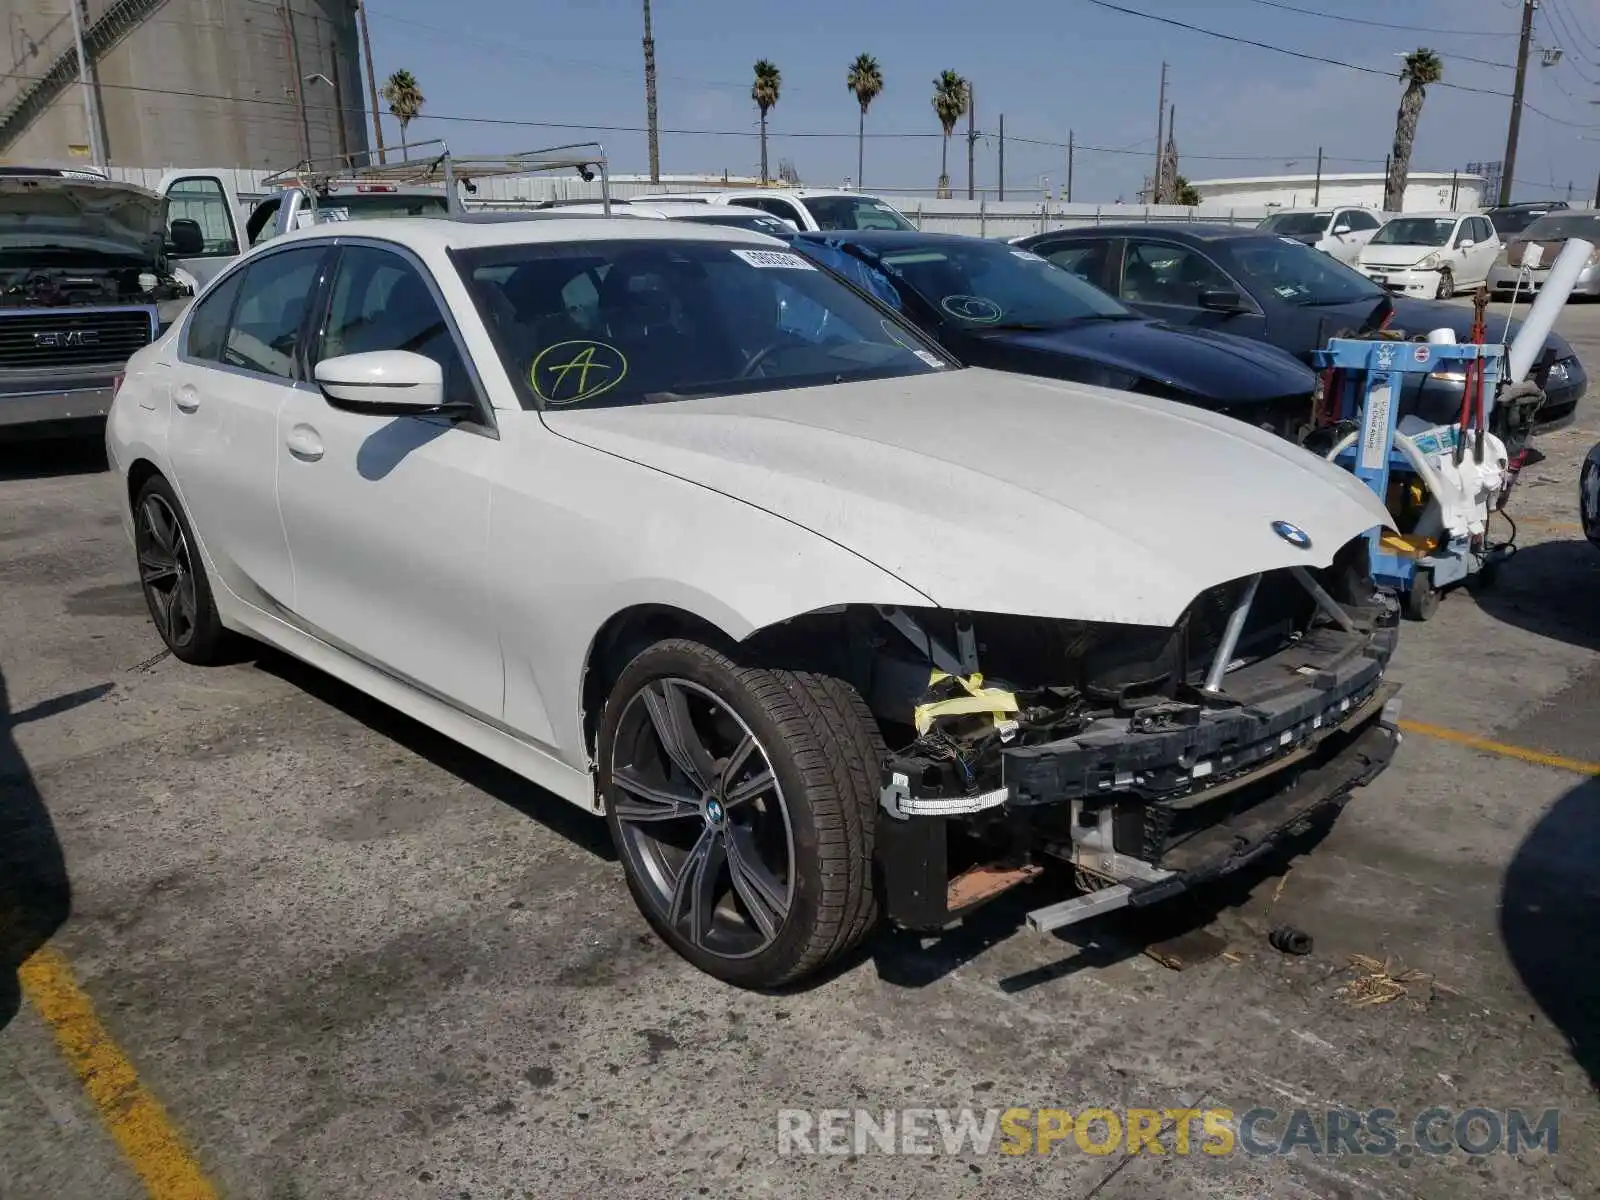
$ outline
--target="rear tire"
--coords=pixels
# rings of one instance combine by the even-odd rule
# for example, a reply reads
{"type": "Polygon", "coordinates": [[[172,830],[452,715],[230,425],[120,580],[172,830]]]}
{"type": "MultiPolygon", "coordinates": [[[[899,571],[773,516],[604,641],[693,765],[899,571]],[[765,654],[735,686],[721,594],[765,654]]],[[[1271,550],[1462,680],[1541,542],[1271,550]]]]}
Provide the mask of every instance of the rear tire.
{"type": "Polygon", "coordinates": [[[606,705],[599,736],[599,791],[632,895],[655,932],[691,964],[724,981],[744,988],[775,988],[815,973],[856,947],[878,919],[871,866],[883,743],[860,695],[840,680],[809,672],[746,666],[697,641],[671,638],[646,648],[624,669],[606,705]]]}
{"type": "Polygon", "coordinates": [[[1439,274],[1439,280],[1436,292],[1436,299],[1449,299],[1455,295],[1456,287],[1452,271],[1448,268],[1442,268],[1439,274]]]}
{"type": "Polygon", "coordinates": [[[227,658],[229,636],[222,624],[194,534],[174,489],[163,476],[153,476],[143,485],[133,503],[135,542],[141,588],[158,633],[175,658],[196,665],[216,665],[227,658]]]}
{"type": "Polygon", "coordinates": [[[1405,595],[1405,614],[1409,619],[1420,622],[1429,620],[1437,610],[1440,602],[1441,594],[1434,586],[1431,571],[1419,570],[1413,576],[1412,585],[1405,595]]]}

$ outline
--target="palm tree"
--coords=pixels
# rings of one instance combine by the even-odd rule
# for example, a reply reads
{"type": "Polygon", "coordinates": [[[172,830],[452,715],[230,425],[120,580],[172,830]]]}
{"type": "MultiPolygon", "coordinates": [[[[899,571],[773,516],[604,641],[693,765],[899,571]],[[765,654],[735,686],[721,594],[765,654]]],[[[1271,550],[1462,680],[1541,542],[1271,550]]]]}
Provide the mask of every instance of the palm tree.
{"type": "Polygon", "coordinates": [[[407,70],[401,69],[391,73],[382,90],[382,96],[388,104],[391,115],[396,118],[400,126],[402,158],[408,157],[406,146],[406,132],[409,125],[420,113],[425,103],[425,98],[415,77],[407,70]]]}
{"type": "Polygon", "coordinates": [[[858,189],[864,185],[864,124],[869,106],[885,87],[879,63],[871,54],[862,53],[852,62],[847,75],[847,88],[856,96],[859,106],[858,143],[858,169],[856,183],[858,189]]]}
{"type": "Polygon", "coordinates": [[[762,183],[766,183],[769,177],[768,169],[767,118],[769,110],[780,100],[781,74],[778,67],[769,60],[761,59],[754,64],[755,77],[751,93],[752,98],[758,107],[760,115],[761,162],[760,167],[762,183]]]}
{"type": "Polygon", "coordinates": [[[648,154],[651,184],[660,184],[659,126],[658,118],[656,67],[655,63],[651,5],[651,0],[643,0],[644,35],[643,44],[647,114],[648,154]]]}
{"type": "Polygon", "coordinates": [[[967,81],[953,70],[944,70],[934,82],[935,90],[932,99],[932,103],[943,130],[941,166],[937,195],[942,198],[950,198],[951,192],[948,171],[948,145],[957,121],[968,111],[970,100],[970,87],[967,81]]]}
{"type": "Polygon", "coordinates": [[[1392,154],[1385,186],[1384,208],[1392,213],[1402,211],[1410,160],[1427,86],[1442,80],[1443,68],[1438,55],[1429,48],[1420,48],[1405,56],[1400,77],[1406,86],[1399,105],[1392,154]]]}

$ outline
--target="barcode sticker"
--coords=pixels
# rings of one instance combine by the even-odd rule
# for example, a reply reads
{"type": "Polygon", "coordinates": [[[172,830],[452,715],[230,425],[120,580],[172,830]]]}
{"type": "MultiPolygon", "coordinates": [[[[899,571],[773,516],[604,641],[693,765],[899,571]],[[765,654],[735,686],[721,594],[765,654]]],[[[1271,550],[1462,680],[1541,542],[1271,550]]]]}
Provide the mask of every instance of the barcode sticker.
{"type": "Polygon", "coordinates": [[[753,267],[768,269],[785,269],[813,271],[818,269],[800,255],[779,251],[733,249],[732,253],[753,267]]]}

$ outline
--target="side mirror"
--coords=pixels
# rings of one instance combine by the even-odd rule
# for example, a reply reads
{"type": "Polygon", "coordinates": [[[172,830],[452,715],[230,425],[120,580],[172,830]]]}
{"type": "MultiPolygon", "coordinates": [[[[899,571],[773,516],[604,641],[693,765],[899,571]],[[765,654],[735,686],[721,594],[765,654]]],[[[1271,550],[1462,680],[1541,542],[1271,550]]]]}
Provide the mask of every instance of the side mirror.
{"type": "Polygon", "coordinates": [[[1347,223],[1342,223],[1334,226],[1332,233],[1336,236],[1346,234],[1352,232],[1352,226],[1347,223]]]}
{"type": "Polygon", "coordinates": [[[1240,293],[1230,289],[1204,289],[1199,293],[1198,304],[1201,309],[1220,312],[1237,312],[1246,311],[1247,307],[1240,293]]]}
{"type": "Polygon", "coordinates": [[[433,360],[410,351],[389,350],[350,354],[322,360],[315,367],[315,378],[329,404],[343,410],[375,416],[416,416],[464,412],[467,406],[445,403],[442,368],[433,360]]]}
{"type": "Polygon", "coordinates": [[[1477,244],[1473,239],[1462,239],[1458,244],[1458,248],[1465,250],[1471,248],[1477,244]]]}
{"type": "Polygon", "coordinates": [[[171,223],[169,232],[172,250],[175,255],[181,257],[191,257],[203,254],[205,249],[202,228],[196,220],[185,218],[176,218],[171,223]]]}

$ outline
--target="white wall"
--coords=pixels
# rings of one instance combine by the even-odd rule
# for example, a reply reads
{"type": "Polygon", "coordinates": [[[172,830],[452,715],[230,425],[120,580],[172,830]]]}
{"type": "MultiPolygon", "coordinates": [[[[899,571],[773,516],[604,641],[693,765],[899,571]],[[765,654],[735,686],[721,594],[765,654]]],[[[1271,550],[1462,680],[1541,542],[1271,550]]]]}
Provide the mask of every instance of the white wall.
{"type": "MultiPolygon", "coordinates": [[[[1199,182],[1195,185],[1207,205],[1300,208],[1357,205],[1374,209],[1383,208],[1384,186],[1379,176],[1355,179],[1324,178],[1319,189],[1312,178],[1295,178],[1279,180],[1199,182]]],[[[1405,192],[1402,210],[1411,212],[1439,210],[1478,211],[1481,206],[1481,180],[1475,177],[1461,177],[1453,183],[1449,174],[1412,175],[1405,192]]]]}

